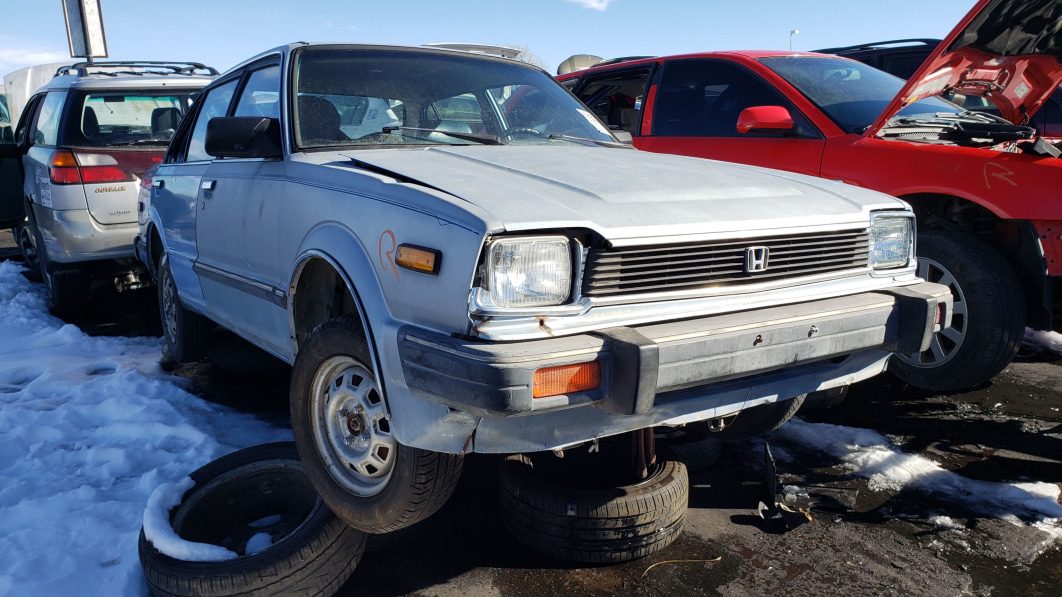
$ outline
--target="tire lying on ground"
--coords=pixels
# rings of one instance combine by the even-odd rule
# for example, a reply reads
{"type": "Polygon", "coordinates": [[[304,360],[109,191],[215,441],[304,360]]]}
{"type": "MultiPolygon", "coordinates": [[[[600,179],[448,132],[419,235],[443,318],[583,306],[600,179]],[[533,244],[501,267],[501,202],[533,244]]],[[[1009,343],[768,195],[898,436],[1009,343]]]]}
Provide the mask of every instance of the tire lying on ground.
{"type": "Polygon", "coordinates": [[[218,561],[186,561],[161,553],[141,529],[139,541],[139,559],[153,596],[293,595],[316,596],[333,595],[353,572],[365,549],[366,535],[342,523],[322,502],[307,479],[293,443],[275,443],[244,449],[211,462],[190,475],[194,483],[169,512],[169,524],[180,539],[232,551],[236,558],[218,561]]]}
{"type": "Polygon", "coordinates": [[[616,563],[642,558],[665,548],[677,539],[685,522],[688,507],[689,481],[685,464],[674,461],[663,461],[653,466],[647,479],[641,483],[608,488],[581,488],[554,482],[535,472],[531,461],[525,457],[511,457],[503,463],[500,478],[500,490],[503,524],[516,539],[532,549],[556,558],[583,563],[616,563]]]}

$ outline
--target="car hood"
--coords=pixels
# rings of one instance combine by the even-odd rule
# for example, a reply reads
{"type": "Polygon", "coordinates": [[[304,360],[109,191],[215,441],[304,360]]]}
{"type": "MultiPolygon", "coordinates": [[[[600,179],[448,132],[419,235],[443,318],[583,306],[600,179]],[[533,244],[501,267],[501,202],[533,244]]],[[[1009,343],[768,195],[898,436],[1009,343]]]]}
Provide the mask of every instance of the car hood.
{"type": "Polygon", "coordinates": [[[749,166],[626,149],[566,146],[467,146],[418,149],[362,150],[341,153],[347,159],[332,161],[333,166],[367,171],[437,189],[480,207],[491,231],[573,228],[592,228],[613,242],[664,236],[703,235],[729,232],[736,234],[802,226],[824,226],[865,222],[871,209],[900,209],[904,204],[886,195],[837,182],[749,166]]]}
{"type": "Polygon", "coordinates": [[[984,97],[993,102],[1003,117],[1015,124],[1026,124],[1062,82],[1062,0],[980,0],[924,62],[867,132],[871,136],[875,135],[894,115],[907,106],[924,98],[951,92],[961,95],[984,97]]]}

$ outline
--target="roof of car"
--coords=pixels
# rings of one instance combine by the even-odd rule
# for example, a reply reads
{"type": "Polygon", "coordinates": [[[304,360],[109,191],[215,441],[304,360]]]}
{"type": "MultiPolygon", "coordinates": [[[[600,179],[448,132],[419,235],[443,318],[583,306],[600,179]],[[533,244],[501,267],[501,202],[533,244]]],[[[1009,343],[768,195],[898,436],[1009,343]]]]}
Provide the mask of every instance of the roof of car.
{"type": "Polygon", "coordinates": [[[562,80],[578,77],[585,73],[595,71],[599,69],[620,69],[667,60],[676,60],[701,58],[724,57],[728,58],[741,57],[755,60],[763,58],[776,57],[834,57],[812,52],[805,52],[781,50],[721,50],[713,51],[640,58],[639,59],[607,60],[583,70],[577,71],[555,77],[562,80]]]}
{"type": "Polygon", "coordinates": [[[473,59],[505,62],[505,63],[522,65],[535,70],[543,70],[538,67],[528,63],[490,54],[442,47],[389,45],[346,42],[304,42],[300,41],[278,46],[262,52],[243,61],[221,74],[221,78],[225,78],[229,73],[243,68],[267,57],[275,55],[285,56],[300,48],[340,48],[374,50],[390,50],[429,54],[459,55],[473,59]]]}

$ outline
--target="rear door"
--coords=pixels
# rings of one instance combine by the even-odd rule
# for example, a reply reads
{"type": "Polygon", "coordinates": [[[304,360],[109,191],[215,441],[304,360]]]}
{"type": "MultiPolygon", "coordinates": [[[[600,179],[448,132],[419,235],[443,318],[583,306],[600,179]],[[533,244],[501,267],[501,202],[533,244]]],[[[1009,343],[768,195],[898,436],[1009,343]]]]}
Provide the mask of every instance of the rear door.
{"type": "Polygon", "coordinates": [[[28,132],[42,96],[36,96],[30,100],[23,112],[17,127],[12,123],[0,123],[0,229],[11,228],[22,224],[25,217],[24,207],[26,194],[22,160],[29,140],[28,132]]]}
{"type": "Polygon", "coordinates": [[[659,78],[654,100],[651,131],[642,131],[642,137],[635,145],[647,151],[678,154],[762,166],[818,176],[823,149],[825,145],[823,135],[783,94],[746,67],[730,61],[715,59],[684,59],[667,61],[659,78]],[[737,132],[737,120],[744,109],[758,106],[782,106],[793,116],[795,127],[792,131],[737,132]]]}
{"type": "Polygon", "coordinates": [[[218,84],[209,90],[189,117],[195,119],[185,123],[166,160],[158,169],[152,181],[153,189],[150,204],[153,217],[159,224],[159,232],[163,237],[172,273],[183,302],[208,315],[213,316],[204,302],[199,277],[193,272],[193,265],[198,255],[196,229],[202,178],[213,159],[205,152],[206,127],[211,117],[226,116],[240,79],[232,78],[218,84]]]}

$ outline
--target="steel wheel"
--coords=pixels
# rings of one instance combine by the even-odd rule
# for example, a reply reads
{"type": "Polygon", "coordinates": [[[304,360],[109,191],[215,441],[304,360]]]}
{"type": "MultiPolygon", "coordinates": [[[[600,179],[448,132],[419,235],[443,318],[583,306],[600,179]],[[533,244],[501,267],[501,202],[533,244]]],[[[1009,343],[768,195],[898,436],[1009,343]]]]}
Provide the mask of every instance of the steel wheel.
{"type": "Polygon", "coordinates": [[[932,259],[920,257],[918,261],[917,275],[924,280],[948,286],[953,296],[954,305],[951,326],[943,329],[933,335],[929,349],[920,353],[897,355],[903,361],[915,367],[925,368],[938,367],[951,360],[961,347],[967,332],[967,306],[964,294],[954,275],[940,263],[932,259]]]}
{"type": "Polygon", "coordinates": [[[316,370],[311,387],[312,430],[317,450],[332,479],[349,492],[360,497],[368,497],[380,493],[387,484],[391,476],[398,450],[398,444],[392,433],[387,409],[372,373],[351,356],[335,356],[324,361],[316,370]]]}
{"type": "Polygon", "coordinates": [[[16,230],[16,241],[18,244],[25,264],[27,268],[33,269],[38,267],[38,255],[32,232],[25,226],[19,226],[16,230]]]}

